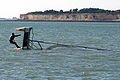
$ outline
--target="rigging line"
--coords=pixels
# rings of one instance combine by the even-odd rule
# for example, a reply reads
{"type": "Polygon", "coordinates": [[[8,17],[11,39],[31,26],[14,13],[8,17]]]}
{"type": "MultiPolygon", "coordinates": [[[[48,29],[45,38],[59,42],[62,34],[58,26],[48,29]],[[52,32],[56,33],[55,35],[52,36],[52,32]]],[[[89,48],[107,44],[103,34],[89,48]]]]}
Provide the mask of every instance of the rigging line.
{"type": "Polygon", "coordinates": [[[31,42],[31,45],[37,48],[39,47],[35,46],[33,42],[31,42]]]}
{"type": "Polygon", "coordinates": [[[30,41],[29,47],[30,45],[33,49],[33,44],[35,43],[31,42],[30,41]]]}
{"type": "Polygon", "coordinates": [[[33,50],[34,43],[32,42],[30,42],[29,47],[31,47],[33,50]]]}
{"type": "Polygon", "coordinates": [[[33,48],[30,44],[29,47],[33,49],[33,48]]]}
{"type": "Polygon", "coordinates": [[[38,42],[39,46],[40,46],[41,50],[43,50],[42,45],[41,47],[40,42],[38,42]]]}

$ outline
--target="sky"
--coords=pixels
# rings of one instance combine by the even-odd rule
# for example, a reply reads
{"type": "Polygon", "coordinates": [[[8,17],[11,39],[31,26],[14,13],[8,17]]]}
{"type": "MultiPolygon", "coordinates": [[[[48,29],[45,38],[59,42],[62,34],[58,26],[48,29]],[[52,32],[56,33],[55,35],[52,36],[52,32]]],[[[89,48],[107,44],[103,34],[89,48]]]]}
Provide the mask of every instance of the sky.
{"type": "Polygon", "coordinates": [[[71,10],[69,9],[74,9],[79,8],[77,9],[90,8],[98,8],[108,10],[119,10],[120,8],[120,0],[0,0],[0,18],[10,18],[15,17],[19,18],[20,16],[20,14],[25,14],[29,12],[40,11],[51,10],[51,9],[55,10],[59,10],[58,11],[62,9],[62,10],[67,11],[71,10]]]}

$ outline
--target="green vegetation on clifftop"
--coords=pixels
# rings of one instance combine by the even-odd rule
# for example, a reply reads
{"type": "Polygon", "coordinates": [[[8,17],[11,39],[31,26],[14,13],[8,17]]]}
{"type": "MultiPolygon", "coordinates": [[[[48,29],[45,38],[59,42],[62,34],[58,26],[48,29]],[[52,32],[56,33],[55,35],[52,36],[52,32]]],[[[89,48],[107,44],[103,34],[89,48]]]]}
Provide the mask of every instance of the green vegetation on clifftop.
{"type": "Polygon", "coordinates": [[[30,12],[26,14],[63,14],[68,13],[66,14],[79,13],[101,13],[114,14],[120,14],[120,10],[113,10],[115,11],[111,10],[107,10],[96,8],[86,8],[78,10],[77,8],[75,9],[70,9],[69,11],[65,11],[61,10],[60,11],[52,10],[47,10],[43,12],[42,11],[30,12]]]}

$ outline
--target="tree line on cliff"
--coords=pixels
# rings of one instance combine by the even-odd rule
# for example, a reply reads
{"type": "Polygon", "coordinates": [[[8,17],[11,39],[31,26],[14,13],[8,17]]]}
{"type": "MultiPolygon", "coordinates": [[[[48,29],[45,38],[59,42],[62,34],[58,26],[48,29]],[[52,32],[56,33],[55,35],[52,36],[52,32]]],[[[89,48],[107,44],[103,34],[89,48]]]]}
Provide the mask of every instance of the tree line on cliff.
{"type": "Polygon", "coordinates": [[[85,8],[78,10],[77,8],[75,9],[70,9],[69,11],[65,11],[61,10],[60,11],[52,10],[45,10],[44,12],[40,11],[32,12],[26,13],[29,14],[66,14],[67,12],[67,14],[80,13],[101,13],[114,14],[120,14],[120,10],[113,10],[115,11],[111,10],[107,10],[96,8],[85,8]]]}

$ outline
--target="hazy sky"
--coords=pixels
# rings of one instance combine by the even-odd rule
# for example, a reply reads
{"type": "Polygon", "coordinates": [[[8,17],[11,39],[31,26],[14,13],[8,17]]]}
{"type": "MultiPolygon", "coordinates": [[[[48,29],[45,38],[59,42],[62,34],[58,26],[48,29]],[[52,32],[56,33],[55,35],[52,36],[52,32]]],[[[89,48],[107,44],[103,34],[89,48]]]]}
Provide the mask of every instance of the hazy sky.
{"type": "Polygon", "coordinates": [[[57,10],[61,10],[61,9],[65,11],[66,10],[74,9],[76,8],[80,9],[85,8],[91,8],[89,7],[96,8],[107,9],[112,10],[116,10],[120,9],[120,0],[0,0],[0,18],[7,18],[18,17],[18,19],[20,14],[24,14],[30,12],[39,11],[43,11],[52,9],[57,10]]]}

